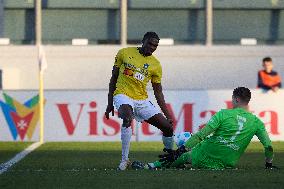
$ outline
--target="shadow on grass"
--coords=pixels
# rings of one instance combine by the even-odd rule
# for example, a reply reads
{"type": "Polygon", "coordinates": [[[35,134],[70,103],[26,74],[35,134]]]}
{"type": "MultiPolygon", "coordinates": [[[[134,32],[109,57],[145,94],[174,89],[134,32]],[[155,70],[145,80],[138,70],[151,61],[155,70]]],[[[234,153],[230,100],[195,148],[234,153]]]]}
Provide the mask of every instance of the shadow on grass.
{"type": "MultiPolygon", "coordinates": [[[[121,150],[90,150],[92,149],[84,150],[76,150],[72,149],[68,150],[49,150],[42,148],[30,154],[24,159],[13,167],[13,170],[61,170],[84,169],[95,169],[99,170],[110,169],[114,169],[118,166],[121,156],[121,150]]],[[[237,166],[238,168],[243,169],[260,169],[264,167],[264,153],[256,152],[250,152],[244,154],[241,158],[237,166]]],[[[130,151],[130,161],[138,160],[144,162],[152,162],[158,160],[158,155],[163,153],[158,151],[130,151]]],[[[275,153],[274,163],[281,167],[284,163],[284,151],[279,153],[275,153]]]]}
{"type": "MultiPolygon", "coordinates": [[[[284,167],[281,167],[284,163],[284,153],[275,153],[275,161],[282,169],[276,172],[265,170],[263,166],[264,162],[264,153],[245,153],[242,157],[238,165],[240,169],[236,170],[215,171],[205,170],[161,170],[155,171],[143,170],[139,171],[131,170],[121,172],[115,170],[119,162],[121,154],[120,150],[80,150],[76,149],[64,150],[48,150],[44,147],[30,154],[23,160],[17,164],[11,170],[0,176],[0,188],[27,188],[31,189],[36,188],[94,188],[98,189],[103,188],[139,188],[143,189],[158,188],[196,188],[200,189],[205,188],[240,188],[244,189],[249,188],[278,188],[283,186],[284,167]]],[[[135,151],[130,154],[133,160],[139,160],[145,162],[157,160],[158,151],[135,151]]]]}

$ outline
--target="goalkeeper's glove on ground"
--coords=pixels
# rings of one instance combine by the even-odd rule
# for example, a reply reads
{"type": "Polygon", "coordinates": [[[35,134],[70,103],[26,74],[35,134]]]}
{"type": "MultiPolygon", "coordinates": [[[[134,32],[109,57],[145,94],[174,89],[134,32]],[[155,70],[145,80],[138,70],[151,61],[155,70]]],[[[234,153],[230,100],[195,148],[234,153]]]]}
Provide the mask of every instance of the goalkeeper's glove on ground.
{"type": "Polygon", "coordinates": [[[265,165],[265,169],[271,169],[269,170],[278,169],[280,168],[271,164],[273,163],[266,162],[265,165]]]}
{"type": "Polygon", "coordinates": [[[159,161],[163,164],[161,165],[168,166],[180,157],[183,153],[187,152],[187,149],[183,145],[176,150],[169,151],[167,154],[159,155],[160,160],[159,161]]]}

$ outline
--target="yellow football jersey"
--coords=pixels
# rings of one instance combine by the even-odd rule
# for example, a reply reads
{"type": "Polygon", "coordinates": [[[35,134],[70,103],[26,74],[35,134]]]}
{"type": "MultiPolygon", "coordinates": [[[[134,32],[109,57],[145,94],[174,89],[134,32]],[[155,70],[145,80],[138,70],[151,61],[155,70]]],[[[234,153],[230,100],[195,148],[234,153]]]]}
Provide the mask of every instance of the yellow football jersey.
{"type": "Polygon", "coordinates": [[[118,94],[122,94],[126,95],[131,98],[137,100],[143,100],[149,97],[148,96],[146,89],[147,84],[150,79],[152,83],[161,83],[162,73],[162,69],[160,63],[153,55],[149,56],[144,56],[139,53],[139,49],[136,47],[131,47],[127,48],[124,48],[119,51],[116,56],[114,65],[119,68],[119,74],[114,95],[118,94]]]}

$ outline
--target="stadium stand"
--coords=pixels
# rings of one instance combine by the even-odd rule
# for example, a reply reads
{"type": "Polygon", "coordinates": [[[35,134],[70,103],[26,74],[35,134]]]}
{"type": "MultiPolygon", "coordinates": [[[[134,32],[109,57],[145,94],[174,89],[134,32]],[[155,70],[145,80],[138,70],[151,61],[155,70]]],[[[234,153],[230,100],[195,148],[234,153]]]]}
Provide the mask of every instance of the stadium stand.
{"type": "MultiPolygon", "coordinates": [[[[94,0],[95,1],[63,0],[59,1],[55,0],[43,0],[43,42],[47,44],[71,44],[72,38],[85,38],[89,40],[90,44],[113,43],[119,43],[119,0],[104,1],[94,0]]],[[[205,0],[181,0],[177,1],[165,0],[154,1],[150,0],[137,1],[133,0],[128,0],[128,42],[135,43],[139,41],[142,34],[149,30],[153,30],[159,33],[161,38],[173,38],[176,44],[203,44],[205,41],[205,0]]],[[[238,0],[214,0],[213,27],[215,44],[239,44],[241,38],[256,38],[259,44],[283,44],[284,40],[284,2],[263,0],[254,1],[238,0]]],[[[8,0],[4,6],[5,19],[4,37],[11,38],[12,43],[21,44],[29,44],[34,43],[34,18],[33,1],[26,1],[8,0]]]]}

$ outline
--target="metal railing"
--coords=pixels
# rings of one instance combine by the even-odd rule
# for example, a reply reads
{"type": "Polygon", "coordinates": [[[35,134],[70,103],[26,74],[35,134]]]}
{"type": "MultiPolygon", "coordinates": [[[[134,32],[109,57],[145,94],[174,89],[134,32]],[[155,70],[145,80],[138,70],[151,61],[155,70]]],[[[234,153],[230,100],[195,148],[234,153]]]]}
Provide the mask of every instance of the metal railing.
{"type": "MultiPolygon", "coordinates": [[[[120,44],[123,46],[127,45],[127,22],[128,4],[128,0],[120,0],[120,44]]],[[[212,38],[213,32],[213,4],[212,0],[206,0],[206,43],[207,47],[212,45],[213,37],[212,38]]],[[[36,16],[35,14],[36,20],[35,28],[36,34],[36,46],[41,45],[42,37],[41,16],[41,6],[42,8],[41,0],[35,0],[35,2],[36,16]]]]}

